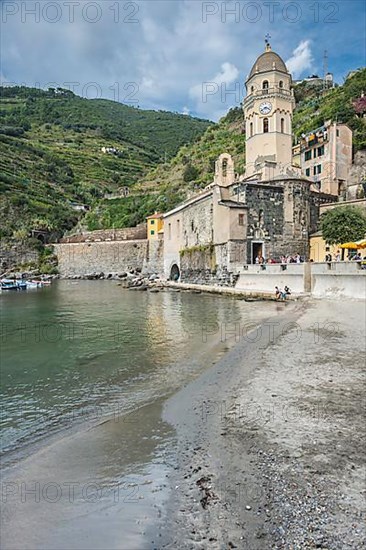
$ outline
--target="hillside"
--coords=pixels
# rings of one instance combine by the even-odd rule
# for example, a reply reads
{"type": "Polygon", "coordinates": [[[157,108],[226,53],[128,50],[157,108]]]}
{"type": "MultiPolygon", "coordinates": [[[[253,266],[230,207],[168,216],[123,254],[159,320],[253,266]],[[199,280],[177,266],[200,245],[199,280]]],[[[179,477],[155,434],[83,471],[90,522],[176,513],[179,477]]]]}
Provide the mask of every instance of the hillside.
{"type": "MultiPolygon", "coordinates": [[[[126,226],[143,221],[144,217],[155,210],[165,211],[184,199],[188,193],[203,187],[213,180],[215,159],[223,152],[228,152],[233,156],[236,172],[243,173],[245,166],[245,134],[242,107],[237,107],[230,110],[219,123],[208,128],[199,140],[180,149],[176,156],[167,163],[158,165],[139,181],[134,190],[134,196],[116,201],[100,201],[96,210],[86,216],[85,222],[88,229],[126,226]]],[[[317,88],[303,83],[295,87],[295,96],[297,104],[293,120],[293,129],[295,142],[302,134],[320,126],[330,119],[349,124],[354,133],[354,151],[366,148],[366,119],[361,117],[365,101],[361,99],[362,107],[353,104],[366,89],[366,68],[346,81],[344,85],[323,92],[317,88]]]]}
{"type": "Polygon", "coordinates": [[[0,111],[1,115],[0,134],[0,237],[24,236],[32,229],[50,229],[60,233],[74,226],[80,215],[72,207],[71,203],[93,205],[97,199],[122,187],[131,187],[153,167],[164,160],[172,158],[182,146],[195,140],[207,129],[211,122],[164,111],[145,111],[108,100],[87,100],[61,89],[45,91],[22,87],[0,88],[0,111]],[[115,148],[112,154],[101,152],[102,147],[115,148]]]}

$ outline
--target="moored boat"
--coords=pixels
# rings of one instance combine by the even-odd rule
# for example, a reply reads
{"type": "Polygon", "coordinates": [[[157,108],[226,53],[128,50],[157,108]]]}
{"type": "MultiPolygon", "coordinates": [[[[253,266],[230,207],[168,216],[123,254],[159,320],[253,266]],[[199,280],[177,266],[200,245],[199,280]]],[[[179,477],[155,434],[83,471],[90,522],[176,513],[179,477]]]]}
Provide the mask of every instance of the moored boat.
{"type": "Polygon", "coordinates": [[[1,289],[4,290],[18,290],[17,282],[15,280],[11,279],[2,279],[1,282],[1,289]]]}

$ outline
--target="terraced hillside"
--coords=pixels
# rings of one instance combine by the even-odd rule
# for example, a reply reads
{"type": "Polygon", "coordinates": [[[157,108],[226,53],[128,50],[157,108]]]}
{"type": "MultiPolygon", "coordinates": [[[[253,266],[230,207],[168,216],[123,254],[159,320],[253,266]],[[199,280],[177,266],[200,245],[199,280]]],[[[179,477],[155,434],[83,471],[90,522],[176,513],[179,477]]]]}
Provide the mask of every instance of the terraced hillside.
{"type": "Polygon", "coordinates": [[[211,122],[169,112],[145,111],[108,100],[86,100],[62,89],[45,91],[22,87],[18,88],[0,88],[0,191],[1,195],[0,212],[0,236],[7,237],[21,233],[26,234],[30,229],[45,228],[63,231],[73,226],[79,216],[72,207],[72,203],[91,205],[99,198],[122,187],[132,187],[152,168],[164,160],[172,158],[182,146],[195,140],[205,131],[211,122]],[[102,147],[112,148],[112,153],[102,153],[102,147]]]}

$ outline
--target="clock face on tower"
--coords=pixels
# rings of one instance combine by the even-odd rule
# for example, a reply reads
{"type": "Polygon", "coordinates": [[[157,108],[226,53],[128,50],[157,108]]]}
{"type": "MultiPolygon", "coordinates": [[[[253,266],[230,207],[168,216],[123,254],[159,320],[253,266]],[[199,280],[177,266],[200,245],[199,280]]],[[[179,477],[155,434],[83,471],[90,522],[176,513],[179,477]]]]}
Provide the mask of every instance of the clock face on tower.
{"type": "Polygon", "coordinates": [[[261,114],[266,115],[270,113],[272,109],[272,104],[269,102],[264,102],[260,104],[259,109],[261,114]]]}

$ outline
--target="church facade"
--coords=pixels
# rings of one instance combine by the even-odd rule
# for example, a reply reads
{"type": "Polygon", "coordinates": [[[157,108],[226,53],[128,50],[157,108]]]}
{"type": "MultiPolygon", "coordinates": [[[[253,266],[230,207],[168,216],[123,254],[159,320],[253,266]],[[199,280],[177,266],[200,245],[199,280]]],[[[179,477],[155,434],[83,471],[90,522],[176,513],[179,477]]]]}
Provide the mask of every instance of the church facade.
{"type": "Polygon", "coordinates": [[[304,258],[309,257],[309,234],[317,230],[320,204],[333,201],[334,197],[323,194],[314,188],[312,182],[302,176],[300,168],[292,164],[292,115],[295,104],[290,75],[283,61],[266,42],[266,51],[257,58],[246,82],[247,95],[243,103],[245,125],[246,169],[244,174],[236,174],[233,159],[224,151],[216,161],[214,181],[198,194],[164,214],[164,273],[166,277],[188,282],[201,282],[233,285],[246,264],[253,263],[259,258],[278,260],[281,256],[298,254],[304,258]]]}

